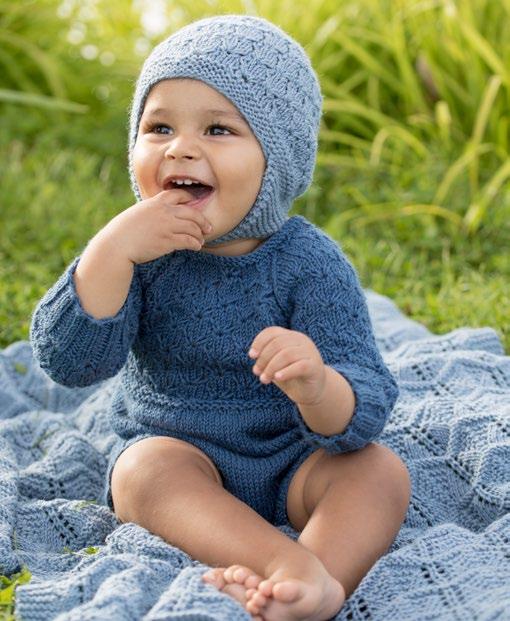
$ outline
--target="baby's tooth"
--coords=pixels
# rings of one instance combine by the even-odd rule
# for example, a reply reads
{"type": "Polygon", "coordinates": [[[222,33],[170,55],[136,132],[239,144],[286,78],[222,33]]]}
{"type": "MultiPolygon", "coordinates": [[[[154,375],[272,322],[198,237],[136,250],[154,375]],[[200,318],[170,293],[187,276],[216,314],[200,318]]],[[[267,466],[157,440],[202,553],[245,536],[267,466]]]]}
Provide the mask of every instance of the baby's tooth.
{"type": "Polygon", "coordinates": [[[174,183],[178,185],[186,185],[199,184],[200,186],[199,182],[194,182],[194,181],[190,179],[186,179],[184,180],[175,180],[174,183]]]}

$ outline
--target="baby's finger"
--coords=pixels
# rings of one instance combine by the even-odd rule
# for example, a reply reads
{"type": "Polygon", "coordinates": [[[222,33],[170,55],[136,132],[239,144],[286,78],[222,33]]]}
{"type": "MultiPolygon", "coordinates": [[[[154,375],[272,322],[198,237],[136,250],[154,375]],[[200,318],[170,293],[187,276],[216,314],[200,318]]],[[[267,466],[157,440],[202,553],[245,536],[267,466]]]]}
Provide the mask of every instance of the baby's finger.
{"type": "Polygon", "coordinates": [[[187,203],[196,198],[190,192],[180,188],[171,188],[162,192],[166,199],[170,201],[169,204],[175,208],[178,207],[175,216],[182,219],[193,220],[200,228],[204,235],[211,233],[213,229],[211,222],[207,219],[201,211],[192,207],[187,206],[187,203]]]}
{"type": "Polygon", "coordinates": [[[259,379],[264,383],[268,383],[272,381],[275,374],[277,372],[303,357],[302,349],[298,346],[288,346],[276,353],[269,361],[265,367],[260,364],[258,360],[253,369],[253,372],[260,375],[259,379]]]}
{"type": "Polygon", "coordinates": [[[248,353],[252,358],[257,358],[270,342],[285,332],[293,332],[280,326],[270,326],[258,333],[254,340],[253,340],[248,353]]]}
{"type": "MultiPolygon", "coordinates": [[[[278,333],[267,343],[256,357],[256,362],[255,367],[261,372],[265,369],[270,362],[277,356],[281,355],[282,352],[288,352],[292,348],[299,347],[299,343],[297,344],[291,333],[288,331],[285,333],[278,333]]],[[[281,364],[281,359],[277,361],[281,364]]]]}
{"type": "Polygon", "coordinates": [[[292,379],[296,379],[303,376],[307,367],[307,361],[302,359],[301,359],[275,372],[274,378],[279,381],[287,381],[292,379]]]}
{"type": "Polygon", "coordinates": [[[304,367],[301,360],[296,361],[298,362],[294,362],[288,366],[278,370],[274,375],[275,380],[282,382],[286,382],[292,379],[296,379],[302,376],[302,371],[304,367]]]}
{"type": "Polygon", "coordinates": [[[211,233],[213,228],[211,223],[204,215],[201,211],[192,207],[189,207],[184,203],[179,204],[179,211],[176,217],[181,217],[182,219],[186,219],[191,220],[197,224],[200,228],[204,235],[211,233]]]}

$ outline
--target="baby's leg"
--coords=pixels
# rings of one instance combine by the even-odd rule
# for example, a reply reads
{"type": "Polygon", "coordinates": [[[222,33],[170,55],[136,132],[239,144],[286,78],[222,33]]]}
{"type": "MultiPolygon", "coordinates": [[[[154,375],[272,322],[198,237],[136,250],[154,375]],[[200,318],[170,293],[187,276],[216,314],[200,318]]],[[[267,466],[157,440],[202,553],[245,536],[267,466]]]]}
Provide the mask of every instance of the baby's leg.
{"type": "MultiPolygon", "coordinates": [[[[363,449],[347,453],[332,455],[327,453],[310,468],[303,468],[304,480],[298,486],[300,493],[292,501],[291,522],[296,530],[301,530],[298,542],[314,554],[323,564],[329,573],[344,587],[345,595],[349,597],[373,565],[387,550],[394,540],[406,515],[411,489],[411,481],[406,467],[399,457],[386,447],[372,443],[363,449]]],[[[286,573],[261,581],[256,589],[249,589],[247,608],[252,613],[262,615],[265,621],[300,618],[299,613],[306,590],[306,585],[288,581],[286,573]]]]}
{"type": "Polygon", "coordinates": [[[237,564],[243,565],[265,578],[273,575],[276,569],[287,567],[291,571],[299,566],[301,572],[328,574],[320,561],[309,551],[274,527],[249,506],[225,490],[214,476],[213,470],[197,449],[184,442],[164,437],[145,438],[132,445],[121,454],[115,465],[112,475],[112,495],[116,514],[121,521],[137,523],[207,565],[228,567],[237,564]]]}
{"type": "Polygon", "coordinates": [[[310,471],[306,484],[306,499],[310,516],[298,539],[299,543],[311,551],[320,559],[331,574],[339,580],[345,589],[347,597],[351,595],[376,561],[388,550],[398,533],[407,513],[411,492],[411,480],[406,466],[396,454],[385,446],[372,443],[366,447],[353,452],[336,455],[326,455],[326,459],[310,471]]]}

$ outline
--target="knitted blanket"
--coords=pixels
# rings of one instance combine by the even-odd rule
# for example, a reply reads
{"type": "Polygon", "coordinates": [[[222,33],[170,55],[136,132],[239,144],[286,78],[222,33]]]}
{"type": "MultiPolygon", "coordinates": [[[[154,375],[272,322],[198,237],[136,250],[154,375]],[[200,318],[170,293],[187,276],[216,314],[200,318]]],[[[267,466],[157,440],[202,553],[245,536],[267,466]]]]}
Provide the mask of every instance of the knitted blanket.
{"type": "MultiPolygon", "coordinates": [[[[413,488],[408,514],[391,548],[378,560],[337,615],[336,620],[467,620],[510,619],[510,362],[494,329],[459,328],[439,337],[403,315],[390,300],[367,289],[367,302],[379,349],[400,387],[399,399],[379,441],[397,452],[409,466],[413,488]]],[[[98,503],[110,449],[115,439],[104,415],[118,376],[86,388],[67,388],[54,383],[33,360],[29,341],[17,341],[0,352],[0,573],[11,575],[26,565],[32,574],[30,582],[17,586],[15,613],[22,621],[105,619],[243,620],[252,618],[235,599],[200,580],[208,567],[134,523],[120,524],[108,508],[98,503]]],[[[294,539],[299,535],[287,523],[277,528],[294,539]]]]}

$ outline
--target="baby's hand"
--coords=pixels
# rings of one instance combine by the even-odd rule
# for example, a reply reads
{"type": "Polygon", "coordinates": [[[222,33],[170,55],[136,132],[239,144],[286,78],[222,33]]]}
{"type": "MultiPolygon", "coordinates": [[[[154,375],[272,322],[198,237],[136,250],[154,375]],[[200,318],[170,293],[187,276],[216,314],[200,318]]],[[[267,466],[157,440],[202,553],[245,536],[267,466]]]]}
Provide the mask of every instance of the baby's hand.
{"type": "Polygon", "coordinates": [[[189,193],[182,189],[170,189],[161,192],[154,196],[141,201],[133,205],[113,218],[99,233],[103,242],[110,244],[116,253],[121,253],[135,264],[148,262],[178,249],[200,250],[206,237],[211,235],[210,223],[200,210],[185,205],[190,199],[189,193]]]}
{"type": "Polygon", "coordinates": [[[320,401],[325,386],[326,376],[325,364],[319,351],[311,339],[303,333],[278,326],[271,326],[264,329],[256,336],[251,345],[249,356],[257,360],[253,370],[264,384],[272,381],[295,403],[301,405],[311,405],[320,401]]]}

